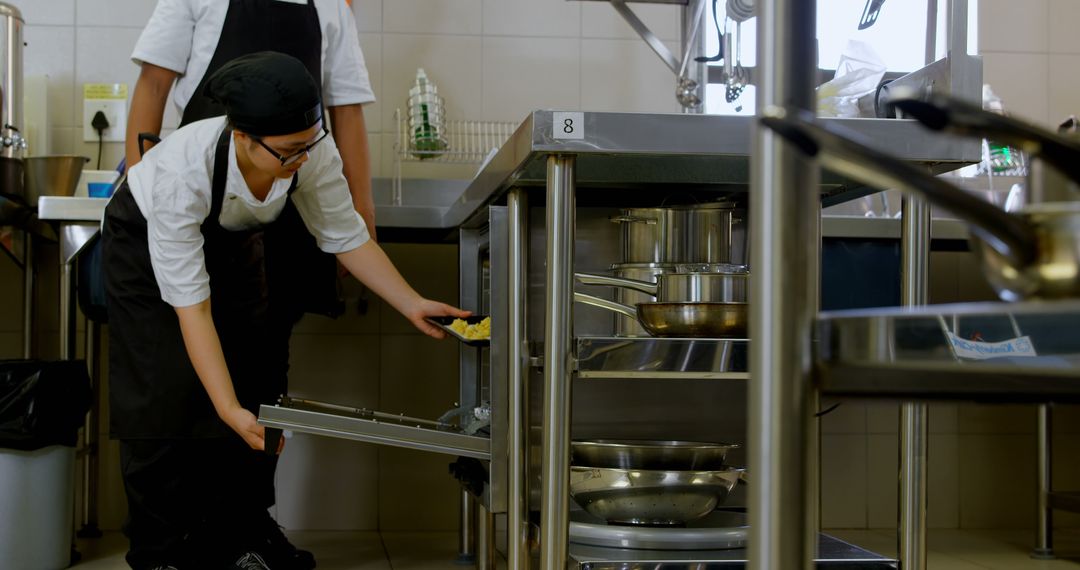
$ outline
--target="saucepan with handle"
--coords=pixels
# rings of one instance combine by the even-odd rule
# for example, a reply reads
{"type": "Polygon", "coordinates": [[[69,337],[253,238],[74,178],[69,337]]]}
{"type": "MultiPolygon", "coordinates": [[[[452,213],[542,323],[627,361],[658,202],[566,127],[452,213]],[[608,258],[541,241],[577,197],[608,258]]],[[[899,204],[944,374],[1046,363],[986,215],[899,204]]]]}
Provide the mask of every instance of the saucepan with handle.
{"type": "MultiPolygon", "coordinates": [[[[984,274],[1002,299],[1012,301],[1029,298],[1054,299],[1080,297],[1080,203],[1071,201],[1045,203],[1028,206],[1016,214],[1010,214],[918,168],[874,148],[858,134],[816,118],[810,112],[771,107],[764,110],[761,122],[808,155],[818,157],[822,166],[859,182],[880,188],[895,188],[919,195],[933,204],[946,209],[969,223],[973,236],[973,248],[979,254],[984,274]]],[[[1076,179],[1080,161],[1080,145],[1066,138],[1031,127],[1018,128],[1015,120],[986,119],[981,110],[963,102],[904,99],[891,102],[906,112],[914,112],[922,122],[946,123],[948,118],[965,116],[983,120],[984,131],[992,127],[994,138],[1009,144],[1016,143],[1030,153],[1062,167],[1065,174],[1076,179]]],[[[966,121],[970,128],[956,130],[978,135],[974,121],[966,121]]]]}

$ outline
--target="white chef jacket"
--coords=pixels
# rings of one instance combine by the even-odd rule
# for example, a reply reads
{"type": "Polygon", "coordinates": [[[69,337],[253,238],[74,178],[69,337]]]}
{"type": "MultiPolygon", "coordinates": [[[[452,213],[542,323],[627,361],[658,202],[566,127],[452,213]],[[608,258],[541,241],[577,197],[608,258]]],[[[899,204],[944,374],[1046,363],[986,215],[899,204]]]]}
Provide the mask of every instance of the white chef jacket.
{"type": "MultiPolygon", "coordinates": [[[[152,267],[164,301],[175,307],[194,305],[210,298],[209,276],[205,264],[201,226],[210,213],[216,144],[225,124],[225,117],[216,117],[192,123],[178,130],[151,149],[128,173],[128,185],[141,212],[146,219],[149,250],[152,267]]],[[[354,208],[351,195],[342,172],[342,161],[333,140],[324,140],[314,147],[298,173],[298,184],[292,198],[300,216],[322,251],[334,254],[354,250],[370,239],[364,222],[354,208]]],[[[264,200],[255,199],[238,168],[234,144],[230,143],[228,171],[219,222],[226,230],[243,230],[275,221],[286,205],[291,179],[276,179],[264,200]]]]}
{"type": "MultiPolygon", "coordinates": [[[[181,115],[205,73],[216,50],[230,2],[226,0],[159,0],[132,53],[132,60],[138,64],[145,62],[174,71],[179,74],[171,95],[172,100],[181,115]]],[[[327,107],[371,102],[375,100],[359,43],[358,34],[352,12],[343,0],[315,0],[322,37],[321,83],[324,103],[327,107]]],[[[305,4],[307,0],[273,0],[305,4]]]]}

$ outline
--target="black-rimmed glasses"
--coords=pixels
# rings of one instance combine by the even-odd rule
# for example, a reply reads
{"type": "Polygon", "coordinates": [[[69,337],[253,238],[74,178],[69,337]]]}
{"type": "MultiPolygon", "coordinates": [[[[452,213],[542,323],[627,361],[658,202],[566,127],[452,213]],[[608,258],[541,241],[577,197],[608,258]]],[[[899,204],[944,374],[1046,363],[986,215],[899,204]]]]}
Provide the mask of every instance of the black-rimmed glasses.
{"type": "Polygon", "coordinates": [[[294,163],[307,154],[320,142],[327,137],[330,133],[325,124],[322,130],[322,134],[316,140],[297,151],[285,156],[283,156],[265,143],[261,138],[253,137],[255,141],[271,154],[274,157],[280,161],[282,168],[294,163]]]}

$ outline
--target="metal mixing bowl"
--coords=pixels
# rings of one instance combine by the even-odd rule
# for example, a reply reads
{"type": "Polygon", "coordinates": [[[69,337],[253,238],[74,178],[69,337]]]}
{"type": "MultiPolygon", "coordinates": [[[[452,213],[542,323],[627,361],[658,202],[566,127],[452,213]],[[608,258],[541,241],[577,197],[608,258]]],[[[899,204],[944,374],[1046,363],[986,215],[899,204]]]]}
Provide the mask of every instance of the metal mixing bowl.
{"type": "Polygon", "coordinates": [[[733,444],[711,443],[684,441],[627,440],[582,440],[571,442],[572,465],[586,467],[661,470],[688,470],[693,471],[724,469],[727,452],[740,446],[733,444]]]}
{"type": "Polygon", "coordinates": [[[592,515],[615,524],[653,525],[676,526],[706,516],[725,500],[740,479],[744,470],[731,468],[711,471],[674,471],[572,467],[570,477],[570,496],[592,515]]]}

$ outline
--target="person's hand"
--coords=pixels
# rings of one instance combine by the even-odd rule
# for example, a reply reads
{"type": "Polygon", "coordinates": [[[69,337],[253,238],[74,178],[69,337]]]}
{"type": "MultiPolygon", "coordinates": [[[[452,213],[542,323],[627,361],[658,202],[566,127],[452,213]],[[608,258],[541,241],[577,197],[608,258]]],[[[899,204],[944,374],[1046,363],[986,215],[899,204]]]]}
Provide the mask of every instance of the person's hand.
{"type": "Polygon", "coordinates": [[[446,333],[441,329],[425,321],[424,317],[447,316],[462,318],[469,317],[472,313],[443,303],[422,298],[418,298],[404,314],[417,329],[431,337],[442,339],[446,337],[446,333]]]}
{"type": "Polygon", "coordinates": [[[221,419],[243,439],[252,449],[259,450],[264,450],[265,446],[265,431],[264,427],[258,424],[256,416],[245,408],[238,405],[221,414],[221,419]]]}

